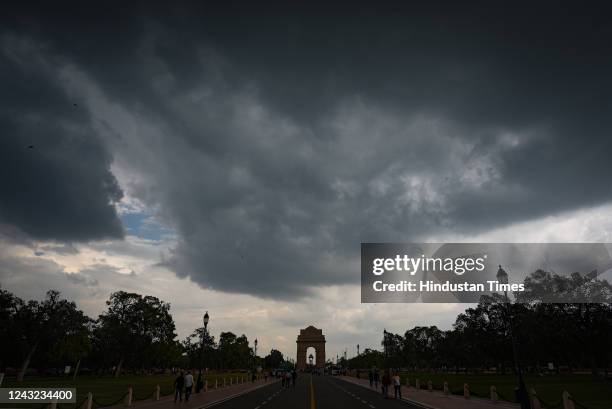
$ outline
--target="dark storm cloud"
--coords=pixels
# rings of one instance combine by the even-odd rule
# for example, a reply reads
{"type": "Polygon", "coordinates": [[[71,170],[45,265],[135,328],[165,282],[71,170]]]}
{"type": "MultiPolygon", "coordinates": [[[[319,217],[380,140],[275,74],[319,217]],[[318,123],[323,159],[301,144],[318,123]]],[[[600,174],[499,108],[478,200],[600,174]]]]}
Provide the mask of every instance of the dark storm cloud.
{"type": "Polygon", "coordinates": [[[123,194],[110,170],[111,157],[93,131],[88,113],[79,105],[81,101],[69,98],[53,76],[43,70],[46,64],[50,62],[32,60],[33,53],[40,51],[20,37],[3,36],[1,44],[0,63],[0,76],[3,80],[0,114],[0,173],[2,177],[2,187],[0,191],[0,223],[15,226],[33,239],[76,240],[85,240],[109,237],[122,237],[123,231],[113,205],[123,194]]]}
{"type": "MultiPolygon", "coordinates": [[[[11,17],[9,30],[45,43],[72,66],[72,92],[81,96],[123,171],[137,176],[129,192],[157,210],[159,217],[177,230],[179,244],[165,264],[202,285],[223,290],[288,297],[308,291],[309,286],[358,281],[358,271],[353,264],[361,241],[408,241],[449,232],[470,234],[563,211],[610,201],[612,192],[607,176],[612,171],[610,131],[612,55],[609,51],[612,27],[607,11],[552,4],[507,7],[499,2],[494,9],[476,5],[366,9],[355,5],[352,9],[255,10],[245,6],[220,9],[184,5],[165,10],[130,5],[119,13],[73,10],[73,15],[42,9],[38,15],[11,17]]],[[[92,194],[92,200],[107,207],[115,189],[106,195],[92,194]]],[[[97,176],[103,181],[110,157],[87,162],[103,163],[97,176]]]]}

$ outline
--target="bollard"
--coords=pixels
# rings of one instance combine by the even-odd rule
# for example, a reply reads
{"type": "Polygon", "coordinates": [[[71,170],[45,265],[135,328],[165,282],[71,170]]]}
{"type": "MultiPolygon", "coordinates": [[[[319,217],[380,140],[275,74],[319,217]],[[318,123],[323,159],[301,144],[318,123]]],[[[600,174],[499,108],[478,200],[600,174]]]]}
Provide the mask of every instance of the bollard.
{"type": "Polygon", "coordinates": [[[204,391],[207,392],[208,390],[208,382],[209,381],[205,380],[204,387],[204,391]]]}
{"type": "Polygon", "coordinates": [[[428,390],[429,392],[433,392],[433,385],[431,380],[429,380],[427,384],[428,388],[428,390]]]}
{"type": "Polygon", "coordinates": [[[156,385],[155,396],[155,401],[159,401],[160,399],[160,388],[159,384],[156,385]]]}
{"type": "Polygon", "coordinates": [[[571,396],[568,391],[565,390],[562,395],[563,407],[563,409],[575,409],[575,406],[571,396]]]}
{"type": "Polygon", "coordinates": [[[446,381],[445,380],[443,385],[444,395],[448,396],[449,395],[449,391],[448,382],[446,381]]]}
{"type": "Polygon", "coordinates": [[[420,380],[417,378],[416,380],[415,387],[417,391],[417,393],[420,389],[420,380]]]}
{"type": "Polygon", "coordinates": [[[224,376],[223,381],[223,387],[226,387],[226,379],[224,376]]]}
{"type": "Polygon", "coordinates": [[[498,401],[498,396],[497,391],[495,386],[491,386],[490,389],[490,398],[493,403],[497,403],[498,401]]]}
{"type": "Polygon", "coordinates": [[[90,392],[88,392],[86,404],[86,408],[84,409],[92,409],[93,403],[93,394],[90,392]]]}
{"type": "Polygon", "coordinates": [[[233,383],[233,379],[231,376],[229,380],[229,384],[231,387],[233,383]]]}
{"type": "Polygon", "coordinates": [[[218,389],[218,379],[215,379],[215,389],[218,389]]]}
{"type": "Polygon", "coordinates": [[[470,399],[470,394],[469,385],[466,383],[464,383],[464,398],[466,399],[470,399]]]}
{"type": "Polygon", "coordinates": [[[130,387],[128,387],[128,392],[126,398],[126,406],[130,407],[131,405],[132,407],[133,389],[130,385],[130,387]]]}
{"type": "Polygon", "coordinates": [[[0,388],[1,386],[5,375],[4,373],[0,373],[0,388]]]}
{"type": "Polygon", "coordinates": [[[531,409],[541,409],[541,406],[540,401],[538,397],[534,388],[533,387],[530,391],[530,397],[531,405],[531,409]]]}

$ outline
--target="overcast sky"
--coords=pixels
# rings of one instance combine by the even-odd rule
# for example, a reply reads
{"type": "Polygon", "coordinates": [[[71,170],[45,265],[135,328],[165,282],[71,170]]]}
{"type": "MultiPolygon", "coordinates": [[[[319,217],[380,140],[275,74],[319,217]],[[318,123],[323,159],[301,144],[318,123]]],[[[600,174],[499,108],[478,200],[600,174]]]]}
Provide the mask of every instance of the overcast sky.
{"type": "Polygon", "coordinates": [[[466,304],[361,305],[359,301],[359,251],[361,242],[478,241],[612,241],[611,130],[612,88],[611,14],[604,10],[564,8],[555,3],[524,7],[496,3],[496,9],[476,5],[417,7],[269,9],[233,6],[220,9],[186,4],[163,8],[129,5],[114,9],[15,6],[0,16],[0,285],[25,298],[42,298],[46,289],[59,289],[93,317],[100,313],[111,291],[124,290],[154,295],[170,302],[181,339],[190,333],[208,309],[213,333],[229,330],[260,339],[260,355],[274,347],[293,357],[298,330],[312,323],[327,334],[329,357],[356,346],[379,348],[382,328],[401,333],[415,324],[449,327],[466,304]]]}

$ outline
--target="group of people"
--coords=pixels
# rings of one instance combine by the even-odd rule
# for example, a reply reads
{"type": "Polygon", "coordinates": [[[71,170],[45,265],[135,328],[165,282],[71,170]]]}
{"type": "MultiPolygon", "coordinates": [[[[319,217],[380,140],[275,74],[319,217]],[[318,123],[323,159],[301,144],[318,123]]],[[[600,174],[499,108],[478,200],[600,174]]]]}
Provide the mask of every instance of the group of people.
{"type": "Polygon", "coordinates": [[[291,370],[293,371],[288,371],[280,374],[281,378],[282,387],[287,388],[291,387],[295,388],[297,377],[297,373],[295,369],[291,370]]]}
{"type": "Polygon", "coordinates": [[[401,399],[401,379],[398,372],[395,372],[392,376],[390,369],[383,372],[382,379],[379,372],[379,371],[375,369],[371,369],[368,374],[370,385],[370,387],[378,388],[379,383],[381,384],[381,388],[382,394],[385,399],[389,398],[389,389],[391,385],[393,385],[394,391],[394,395],[395,399],[401,399]]]}
{"type": "Polygon", "coordinates": [[[191,371],[187,371],[187,373],[183,373],[181,370],[174,382],[175,394],[174,402],[176,403],[178,398],[178,401],[182,402],[183,398],[183,393],[184,391],[185,401],[188,402],[194,385],[194,379],[191,371]]]}
{"type": "MultiPolygon", "coordinates": [[[[194,384],[194,378],[190,370],[184,371],[180,369],[178,372],[172,371],[178,374],[174,381],[174,385],[175,395],[174,402],[182,402],[184,397],[187,403],[193,391],[194,387],[198,393],[204,388],[204,379],[201,372],[198,374],[197,383],[194,384]]],[[[254,370],[250,375],[251,381],[255,382],[257,378],[254,370]]],[[[265,379],[267,382],[267,373],[265,373],[265,379]]],[[[295,385],[295,378],[293,378],[293,382],[295,385]]],[[[288,380],[288,385],[292,381],[288,380]]],[[[282,382],[285,382],[284,378],[282,382]]]]}

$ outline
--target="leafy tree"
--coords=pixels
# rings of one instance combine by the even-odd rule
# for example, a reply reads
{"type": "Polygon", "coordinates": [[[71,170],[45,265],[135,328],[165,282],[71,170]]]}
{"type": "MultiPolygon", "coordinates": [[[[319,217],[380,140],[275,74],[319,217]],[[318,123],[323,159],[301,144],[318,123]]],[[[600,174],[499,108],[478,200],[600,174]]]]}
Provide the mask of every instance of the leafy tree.
{"type": "Polygon", "coordinates": [[[273,369],[274,368],[278,368],[282,365],[285,360],[283,354],[279,351],[275,349],[272,349],[269,354],[264,357],[264,366],[267,368],[273,369]]]}
{"type": "Polygon", "coordinates": [[[51,362],[61,365],[62,363],[67,362],[76,363],[73,375],[73,380],[77,377],[81,364],[83,358],[88,355],[92,348],[91,339],[91,326],[87,325],[88,317],[80,329],[69,334],[60,340],[51,348],[49,356],[51,362]]]}
{"type": "Polygon", "coordinates": [[[359,356],[351,359],[349,363],[351,368],[369,368],[382,365],[399,366],[436,370],[465,368],[476,371],[484,368],[495,367],[505,373],[508,366],[515,370],[511,333],[517,345],[519,364],[525,368],[534,368],[538,373],[546,362],[553,362],[573,368],[590,366],[594,376],[598,376],[598,368],[608,368],[612,362],[612,352],[608,346],[612,341],[612,287],[607,281],[597,279],[596,273],[561,276],[540,269],[527,277],[524,282],[526,291],[515,294],[516,303],[508,303],[504,295],[498,294],[482,297],[478,305],[467,309],[457,317],[452,330],[442,331],[435,327],[414,327],[402,335],[388,333],[381,343],[387,350],[390,357],[387,363],[382,357],[384,352],[367,350],[359,356]],[[575,301],[571,303],[560,303],[566,300],[575,301]]]}
{"type": "Polygon", "coordinates": [[[223,367],[232,369],[241,368],[246,368],[252,365],[254,355],[253,351],[249,346],[247,337],[244,334],[238,337],[234,334],[230,332],[221,332],[219,339],[219,346],[218,346],[221,362],[223,367]]]}
{"type": "Polygon", "coordinates": [[[97,325],[94,331],[94,344],[99,351],[116,362],[115,369],[115,378],[120,375],[122,367],[126,364],[134,368],[143,368],[160,363],[156,354],[161,349],[172,350],[175,340],[175,325],[172,317],[169,312],[170,304],[164,302],[153,296],[144,296],[134,293],[120,291],[112,294],[107,302],[108,310],[99,316],[97,325]]]}
{"type": "Polygon", "coordinates": [[[204,327],[199,327],[181,343],[183,350],[187,356],[187,364],[191,367],[197,367],[202,369],[206,367],[218,367],[218,359],[217,346],[214,339],[204,327]]]}
{"type": "Polygon", "coordinates": [[[23,300],[9,292],[0,288],[0,372],[4,372],[6,366],[14,364],[15,351],[19,349],[19,344],[21,340],[21,335],[17,329],[18,328],[16,317],[25,304],[23,300]]]}
{"type": "Polygon", "coordinates": [[[82,333],[89,319],[77,308],[75,303],[61,298],[59,291],[47,291],[46,298],[42,302],[30,301],[17,310],[14,321],[14,329],[20,334],[23,359],[18,376],[18,381],[22,381],[35,353],[44,360],[68,338],[75,337],[82,333]]]}

